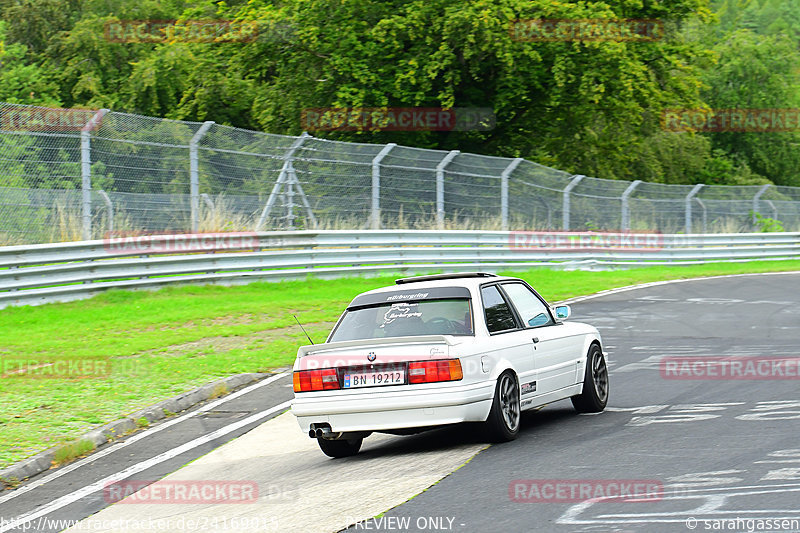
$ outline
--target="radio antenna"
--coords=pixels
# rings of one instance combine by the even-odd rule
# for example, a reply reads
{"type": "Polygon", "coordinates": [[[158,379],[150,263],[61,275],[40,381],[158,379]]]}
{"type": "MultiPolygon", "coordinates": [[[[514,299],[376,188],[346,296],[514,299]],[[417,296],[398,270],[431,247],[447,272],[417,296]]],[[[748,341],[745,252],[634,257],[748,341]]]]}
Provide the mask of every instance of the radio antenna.
{"type": "Polygon", "coordinates": [[[295,319],[298,324],[301,328],[303,332],[306,336],[311,344],[313,345],[315,344],[312,340],[309,335],[301,324],[296,316],[297,315],[292,315],[295,319]]]}

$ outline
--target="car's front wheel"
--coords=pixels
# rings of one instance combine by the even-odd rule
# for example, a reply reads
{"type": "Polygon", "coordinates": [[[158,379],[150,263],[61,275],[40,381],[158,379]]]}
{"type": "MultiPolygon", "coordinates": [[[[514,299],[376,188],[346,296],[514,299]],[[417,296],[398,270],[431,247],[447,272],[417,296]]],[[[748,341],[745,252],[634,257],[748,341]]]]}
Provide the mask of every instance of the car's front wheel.
{"type": "Polygon", "coordinates": [[[609,384],[608,371],[605,359],[600,347],[596,344],[592,344],[588,352],[583,385],[583,389],[582,394],[570,397],[574,407],[579,413],[594,413],[603,411],[607,403],[609,390],[609,384]]]}
{"type": "Polygon", "coordinates": [[[356,455],[359,451],[363,441],[363,438],[333,440],[321,438],[317,438],[318,443],[322,451],[330,457],[337,458],[347,457],[356,455]]]}
{"type": "Polygon", "coordinates": [[[485,424],[487,436],[492,442],[504,442],[512,440],[518,436],[521,416],[520,399],[520,393],[517,379],[514,373],[507,370],[498,378],[491,410],[485,424]]]}

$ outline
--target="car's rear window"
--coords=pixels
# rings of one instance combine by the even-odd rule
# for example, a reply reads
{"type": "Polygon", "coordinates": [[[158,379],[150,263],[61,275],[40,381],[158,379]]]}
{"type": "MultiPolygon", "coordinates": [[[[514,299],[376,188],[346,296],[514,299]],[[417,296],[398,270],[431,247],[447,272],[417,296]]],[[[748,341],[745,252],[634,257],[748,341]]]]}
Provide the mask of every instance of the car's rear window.
{"type": "Polygon", "coordinates": [[[473,322],[469,299],[453,299],[427,300],[388,303],[347,310],[329,340],[330,342],[376,338],[438,334],[451,335],[473,335],[473,322]]]}

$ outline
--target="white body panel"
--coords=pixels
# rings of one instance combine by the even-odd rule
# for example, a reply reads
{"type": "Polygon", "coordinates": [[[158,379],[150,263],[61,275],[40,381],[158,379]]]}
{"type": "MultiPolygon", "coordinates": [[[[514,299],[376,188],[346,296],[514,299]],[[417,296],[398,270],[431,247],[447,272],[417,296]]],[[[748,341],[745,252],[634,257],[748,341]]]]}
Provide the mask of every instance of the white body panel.
{"type": "MultiPolygon", "coordinates": [[[[408,361],[459,358],[464,377],[457,381],[295,393],[292,409],[303,431],[308,432],[312,425],[329,424],[333,433],[389,430],[433,426],[463,422],[481,422],[487,419],[492,405],[498,376],[509,369],[517,375],[521,388],[521,409],[532,409],[557,400],[568,398],[581,392],[587,353],[592,342],[600,344],[600,336],[595,328],[587,324],[568,322],[490,334],[483,319],[479,286],[488,279],[460,279],[425,283],[424,286],[462,286],[471,288],[475,335],[427,335],[337,342],[301,347],[293,370],[358,366],[369,369],[388,364],[402,365],[408,361]]],[[[374,292],[397,290],[397,287],[388,287],[374,292]]],[[[488,281],[502,280],[506,278],[494,278],[488,281]]]]}

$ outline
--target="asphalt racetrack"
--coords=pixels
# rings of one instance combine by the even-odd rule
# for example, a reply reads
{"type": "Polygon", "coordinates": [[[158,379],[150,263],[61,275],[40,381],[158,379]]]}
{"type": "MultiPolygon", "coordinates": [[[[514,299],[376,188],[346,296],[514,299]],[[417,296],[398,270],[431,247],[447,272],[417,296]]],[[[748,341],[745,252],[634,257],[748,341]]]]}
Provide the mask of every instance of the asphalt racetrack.
{"type": "Polygon", "coordinates": [[[102,475],[92,461],[53,481],[33,480],[38,485],[17,497],[0,497],[0,531],[56,531],[60,528],[40,520],[68,517],[79,521],[69,531],[156,531],[160,520],[164,531],[190,531],[186,524],[192,519],[193,531],[352,531],[573,532],[800,531],[800,399],[795,358],[800,344],[800,273],[740,276],[651,285],[574,302],[572,320],[589,322],[600,329],[609,357],[611,389],[607,411],[594,415],[578,415],[567,400],[524,415],[521,433],[517,441],[486,447],[467,425],[406,437],[372,435],[357,457],[335,460],[325,457],[288,414],[280,415],[291,395],[288,376],[240,396],[262,394],[264,399],[243,404],[237,427],[221,424],[192,458],[186,455],[203,432],[165,446],[161,440],[172,434],[168,430],[155,433],[148,448],[164,450],[166,460],[138,467],[147,455],[104,463],[102,475]],[[234,503],[110,503],[101,496],[107,480],[160,479],[161,485],[191,480],[238,480],[258,486],[258,499],[234,503]],[[738,371],[714,358],[736,357],[738,371]],[[157,477],[143,468],[161,466],[157,477]]]}

